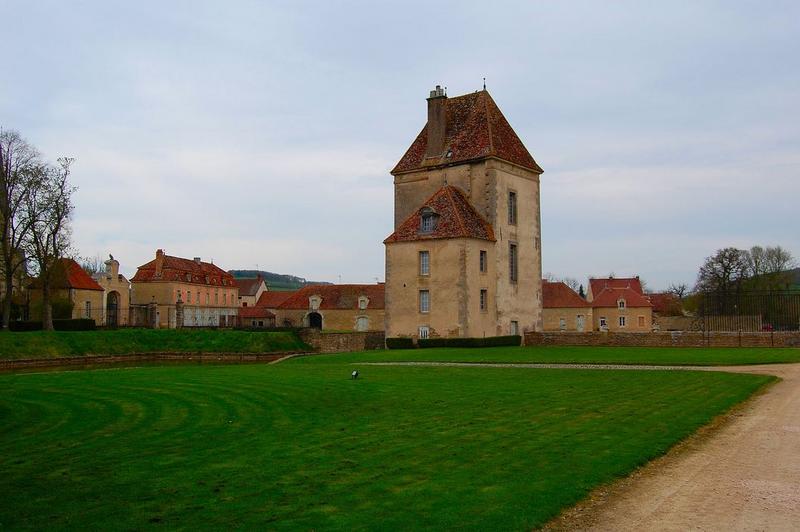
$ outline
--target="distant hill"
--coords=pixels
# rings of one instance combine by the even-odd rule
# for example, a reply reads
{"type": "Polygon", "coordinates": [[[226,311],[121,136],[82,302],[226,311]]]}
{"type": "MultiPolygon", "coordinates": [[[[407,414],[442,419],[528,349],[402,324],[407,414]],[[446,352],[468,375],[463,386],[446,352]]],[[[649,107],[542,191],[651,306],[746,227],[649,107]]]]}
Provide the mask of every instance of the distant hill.
{"type": "Polygon", "coordinates": [[[300,277],[286,274],[279,274],[267,271],[251,270],[228,270],[236,278],[256,278],[260,272],[270,290],[280,291],[295,290],[307,285],[318,284],[333,284],[328,282],[310,281],[300,277]]]}

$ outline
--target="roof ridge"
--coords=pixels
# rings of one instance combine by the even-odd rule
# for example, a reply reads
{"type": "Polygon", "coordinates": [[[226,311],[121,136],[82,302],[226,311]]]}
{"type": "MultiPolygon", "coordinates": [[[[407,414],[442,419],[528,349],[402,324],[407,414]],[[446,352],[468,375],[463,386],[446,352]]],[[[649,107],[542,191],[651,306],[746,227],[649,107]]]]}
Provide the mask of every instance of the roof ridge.
{"type": "MultiPolygon", "coordinates": [[[[488,132],[489,144],[489,155],[495,155],[493,132],[489,115],[489,100],[484,96],[485,118],[488,132]]],[[[488,92],[484,91],[485,92],[488,97],[488,92]]]]}

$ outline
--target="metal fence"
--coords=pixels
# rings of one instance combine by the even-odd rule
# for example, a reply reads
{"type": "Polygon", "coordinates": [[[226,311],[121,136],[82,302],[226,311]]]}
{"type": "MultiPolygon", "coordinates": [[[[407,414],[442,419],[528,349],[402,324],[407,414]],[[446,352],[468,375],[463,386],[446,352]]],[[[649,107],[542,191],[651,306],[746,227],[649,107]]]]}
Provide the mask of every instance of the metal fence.
{"type": "Polygon", "coordinates": [[[796,292],[713,292],[701,294],[697,317],[704,331],[750,332],[795,331],[800,330],[800,293],[796,292]]]}

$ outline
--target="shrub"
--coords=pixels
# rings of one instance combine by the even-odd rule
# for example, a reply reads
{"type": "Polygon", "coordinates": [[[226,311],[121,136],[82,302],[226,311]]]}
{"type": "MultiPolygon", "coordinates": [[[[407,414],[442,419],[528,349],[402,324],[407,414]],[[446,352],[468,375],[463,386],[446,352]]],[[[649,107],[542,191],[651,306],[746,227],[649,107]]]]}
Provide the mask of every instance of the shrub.
{"type": "MultiPolygon", "coordinates": [[[[94,319],[54,319],[53,322],[54,329],[58,331],[88,331],[97,329],[94,319]]],[[[42,330],[43,326],[42,321],[14,321],[9,324],[10,331],[22,332],[42,330]]]]}
{"type": "Polygon", "coordinates": [[[386,347],[389,349],[412,349],[415,347],[414,342],[412,338],[404,337],[394,337],[392,338],[386,338],[386,347]]]}
{"type": "Polygon", "coordinates": [[[420,339],[417,345],[421,348],[446,347],[485,347],[508,346],[521,346],[522,337],[519,335],[511,335],[509,336],[503,336],[479,338],[438,338],[420,339]]]}

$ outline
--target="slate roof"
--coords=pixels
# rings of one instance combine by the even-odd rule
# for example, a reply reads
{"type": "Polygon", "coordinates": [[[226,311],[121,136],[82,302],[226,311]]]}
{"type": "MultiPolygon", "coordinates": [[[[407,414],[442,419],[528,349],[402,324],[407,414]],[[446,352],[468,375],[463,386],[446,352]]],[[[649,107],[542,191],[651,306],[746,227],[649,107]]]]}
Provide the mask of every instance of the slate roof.
{"type": "Polygon", "coordinates": [[[460,189],[451,185],[445,185],[435,193],[416,211],[399,226],[397,230],[383,242],[387,244],[395,242],[453,238],[472,238],[495,241],[492,225],[482,217],[473,207],[460,189]],[[421,225],[422,213],[426,208],[432,210],[438,217],[434,230],[429,232],[421,233],[421,225]]]}
{"type": "Polygon", "coordinates": [[[358,298],[365,295],[369,300],[367,310],[385,309],[385,284],[379,284],[352,284],[330,285],[310,285],[300,289],[277,308],[284,310],[309,310],[309,297],[316,295],[321,296],[320,310],[358,310],[358,298]]]}
{"type": "Polygon", "coordinates": [[[295,291],[264,291],[255,304],[256,307],[271,308],[276,308],[297,292],[295,291]]]}
{"type": "Polygon", "coordinates": [[[425,158],[427,143],[427,124],[423,128],[391,173],[398,174],[433,166],[457,164],[494,156],[542,174],[542,170],[516,134],[488,92],[484,90],[473,93],[446,99],[446,123],[444,152],[440,158],[425,158]],[[445,156],[449,150],[451,157],[445,156]]]}
{"type": "Polygon", "coordinates": [[[155,259],[139,267],[131,282],[154,282],[165,281],[217,286],[236,287],[234,276],[215,265],[210,263],[166,255],[164,255],[161,277],[156,275],[155,259]]]}
{"type": "MultiPolygon", "coordinates": [[[[105,291],[75,260],[68,258],[61,258],[52,271],[51,284],[51,289],[69,289],[92,290],[105,291]]],[[[41,281],[37,278],[32,280],[29,286],[33,289],[41,289],[41,281]]]]}
{"type": "Polygon", "coordinates": [[[255,296],[257,293],[262,283],[264,282],[262,278],[259,277],[255,278],[235,278],[234,281],[236,285],[239,289],[239,296],[255,296]]]}
{"type": "Polygon", "coordinates": [[[550,282],[542,280],[542,294],[543,308],[586,308],[591,307],[591,304],[581,297],[573,290],[563,282],[550,282]]]}

